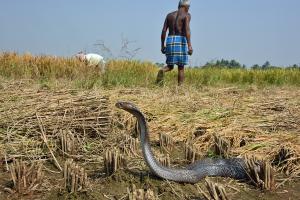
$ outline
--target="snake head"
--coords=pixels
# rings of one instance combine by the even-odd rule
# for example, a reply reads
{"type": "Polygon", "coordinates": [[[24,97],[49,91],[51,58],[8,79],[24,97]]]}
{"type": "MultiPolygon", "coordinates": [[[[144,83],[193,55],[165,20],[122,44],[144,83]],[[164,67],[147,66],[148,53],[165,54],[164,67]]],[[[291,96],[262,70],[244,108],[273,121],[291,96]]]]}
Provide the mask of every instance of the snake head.
{"type": "Polygon", "coordinates": [[[139,111],[139,110],[133,103],[129,102],[122,101],[118,101],[115,106],[120,109],[122,109],[128,111],[139,111]]]}

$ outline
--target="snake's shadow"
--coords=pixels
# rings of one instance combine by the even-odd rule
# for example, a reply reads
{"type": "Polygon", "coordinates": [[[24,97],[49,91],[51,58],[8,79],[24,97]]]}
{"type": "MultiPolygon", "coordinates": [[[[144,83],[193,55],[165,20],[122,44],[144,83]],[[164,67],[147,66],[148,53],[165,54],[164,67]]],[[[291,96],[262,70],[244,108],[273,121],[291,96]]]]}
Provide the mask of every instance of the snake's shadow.
{"type": "Polygon", "coordinates": [[[144,183],[146,178],[149,178],[153,180],[164,180],[159,177],[158,177],[153,173],[149,171],[134,170],[132,169],[125,169],[125,172],[137,178],[139,178],[140,182],[143,183],[144,183]]]}

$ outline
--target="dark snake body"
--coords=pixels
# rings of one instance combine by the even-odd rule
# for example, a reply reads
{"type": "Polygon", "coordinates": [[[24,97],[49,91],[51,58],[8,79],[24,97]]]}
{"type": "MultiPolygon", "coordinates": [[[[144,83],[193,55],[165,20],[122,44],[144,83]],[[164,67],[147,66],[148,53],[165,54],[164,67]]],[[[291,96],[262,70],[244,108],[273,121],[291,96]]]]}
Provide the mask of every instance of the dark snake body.
{"type": "Polygon", "coordinates": [[[178,169],[168,168],[161,165],[155,158],[150,146],[149,139],[149,135],[147,123],[145,118],[143,114],[134,104],[126,102],[118,102],[115,106],[126,111],[130,113],[137,118],[141,135],[141,143],[143,155],[145,161],[148,166],[154,174],[164,179],[173,181],[177,182],[192,183],[197,183],[202,179],[208,176],[212,176],[229,177],[236,179],[247,179],[248,177],[246,169],[246,165],[243,159],[238,158],[226,159],[204,159],[197,162],[182,169],[178,169]]]}

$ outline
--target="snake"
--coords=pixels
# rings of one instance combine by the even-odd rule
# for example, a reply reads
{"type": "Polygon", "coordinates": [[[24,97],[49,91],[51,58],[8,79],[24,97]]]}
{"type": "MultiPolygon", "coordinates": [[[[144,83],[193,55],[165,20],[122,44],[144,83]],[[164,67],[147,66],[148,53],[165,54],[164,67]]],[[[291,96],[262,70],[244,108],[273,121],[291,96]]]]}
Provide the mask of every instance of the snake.
{"type": "Polygon", "coordinates": [[[229,177],[235,179],[241,180],[245,180],[249,178],[247,171],[246,163],[243,158],[207,158],[197,161],[194,163],[182,168],[172,168],[164,166],[155,158],[154,154],[151,149],[150,142],[148,127],[147,121],[144,115],[139,109],[136,105],[130,102],[119,101],[116,103],[116,107],[123,110],[128,112],[134,116],[137,120],[140,133],[141,146],[144,160],[151,171],[155,175],[163,179],[176,182],[185,183],[190,183],[194,184],[209,176],[212,177],[229,177]]]}

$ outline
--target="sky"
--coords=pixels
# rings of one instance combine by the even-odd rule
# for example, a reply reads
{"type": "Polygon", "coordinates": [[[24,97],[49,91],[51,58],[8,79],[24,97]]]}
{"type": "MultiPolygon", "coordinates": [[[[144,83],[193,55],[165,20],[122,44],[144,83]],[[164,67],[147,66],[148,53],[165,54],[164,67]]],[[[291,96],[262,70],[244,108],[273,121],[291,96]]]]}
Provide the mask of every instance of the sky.
{"type": "MultiPolygon", "coordinates": [[[[108,58],[121,56],[120,50],[122,46],[122,39],[130,41],[128,48],[131,51],[139,47],[140,49],[134,58],[154,62],[165,62],[165,57],[160,52],[160,36],[163,23],[167,13],[177,9],[178,0],[51,0],[0,0],[0,51],[15,51],[19,53],[29,52],[36,55],[45,54],[59,56],[72,56],[81,50],[91,53],[101,53],[108,58]],[[106,53],[96,44],[101,42],[112,51],[112,55],[106,53]]],[[[194,53],[191,59],[191,65],[196,66],[203,65],[207,62],[222,58],[227,59],[234,59],[248,66],[256,64],[262,64],[268,60],[274,65],[281,66],[300,64],[300,16],[299,12],[300,0],[191,0],[191,7],[190,12],[192,16],[191,27],[194,53]]]]}

